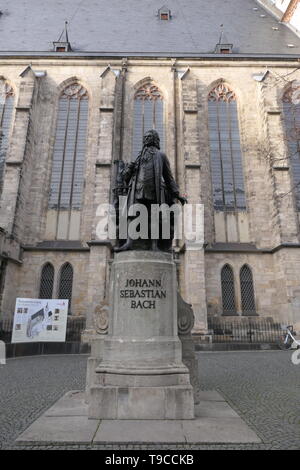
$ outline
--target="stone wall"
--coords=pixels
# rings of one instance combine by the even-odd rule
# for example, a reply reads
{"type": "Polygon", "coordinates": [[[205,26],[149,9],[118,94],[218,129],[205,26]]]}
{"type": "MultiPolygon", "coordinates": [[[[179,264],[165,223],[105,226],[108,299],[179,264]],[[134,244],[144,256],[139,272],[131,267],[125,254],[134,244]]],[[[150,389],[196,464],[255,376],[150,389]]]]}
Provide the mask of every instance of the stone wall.
{"type": "Polygon", "coordinates": [[[256,313],[261,316],[273,317],[275,319],[283,319],[288,310],[287,299],[284,290],[284,286],[277,271],[277,263],[272,254],[255,254],[249,253],[245,254],[239,253],[210,253],[205,255],[206,286],[208,310],[208,315],[222,315],[221,269],[227,263],[232,267],[234,274],[234,280],[237,314],[242,315],[240,284],[239,275],[241,267],[246,264],[252,269],[253,281],[256,305],[256,313]]]}
{"type": "Polygon", "coordinates": [[[61,266],[68,261],[73,266],[73,288],[71,310],[73,315],[87,316],[87,290],[89,271],[89,252],[82,252],[29,251],[25,251],[23,255],[23,262],[22,267],[19,271],[19,280],[17,288],[15,292],[15,297],[22,297],[37,298],[39,294],[40,282],[40,277],[42,268],[46,262],[50,262],[54,266],[55,274],[54,281],[53,298],[57,298],[59,279],[59,273],[61,266]]]}

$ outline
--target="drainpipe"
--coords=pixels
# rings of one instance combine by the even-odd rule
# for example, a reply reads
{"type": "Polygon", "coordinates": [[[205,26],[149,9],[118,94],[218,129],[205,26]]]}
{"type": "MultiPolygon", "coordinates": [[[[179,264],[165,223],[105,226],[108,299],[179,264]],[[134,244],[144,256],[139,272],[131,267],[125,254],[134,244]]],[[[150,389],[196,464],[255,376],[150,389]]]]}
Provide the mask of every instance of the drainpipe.
{"type": "Polygon", "coordinates": [[[290,0],[290,2],[281,20],[281,22],[285,23],[289,23],[291,20],[295,12],[297,7],[300,0],[290,0]]]}
{"type": "Polygon", "coordinates": [[[123,57],[122,64],[121,73],[117,79],[116,90],[114,116],[113,130],[112,141],[112,169],[111,173],[110,194],[110,204],[113,200],[113,189],[116,180],[117,166],[114,162],[123,159],[123,148],[124,126],[124,113],[125,91],[125,86],[127,67],[127,59],[123,57]]]}

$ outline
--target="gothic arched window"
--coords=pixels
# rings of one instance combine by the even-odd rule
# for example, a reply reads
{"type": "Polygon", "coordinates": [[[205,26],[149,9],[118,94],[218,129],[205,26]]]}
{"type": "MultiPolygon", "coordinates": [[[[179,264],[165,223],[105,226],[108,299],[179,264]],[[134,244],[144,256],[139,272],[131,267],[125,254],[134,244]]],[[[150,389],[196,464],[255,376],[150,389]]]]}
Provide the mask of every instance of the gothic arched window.
{"type": "Polygon", "coordinates": [[[154,128],[158,133],[160,137],[160,141],[161,149],[164,149],[164,109],[163,95],[157,86],[149,82],[138,89],[135,94],[134,99],[134,122],[133,145],[133,156],[135,158],[142,148],[142,141],[144,133],[154,128]]]}
{"type": "Polygon", "coordinates": [[[294,81],[286,91],[283,97],[283,113],[285,126],[287,147],[288,147],[289,158],[291,163],[293,178],[293,183],[297,209],[300,210],[300,81],[294,81]]]}
{"type": "Polygon", "coordinates": [[[243,167],[240,140],[236,95],[226,84],[220,83],[209,93],[208,100],[210,152],[214,206],[216,210],[230,211],[237,210],[246,210],[246,205],[243,174],[243,167]]]}
{"type": "Polygon", "coordinates": [[[43,267],[41,273],[39,296],[40,299],[51,299],[53,294],[54,274],[54,268],[52,264],[50,263],[46,263],[43,267]]]}
{"type": "Polygon", "coordinates": [[[68,299],[69,303],[68,307],[70,312],[71,306],[72,297],[73,281],[73,269],[71,264],[67,262],[61,267],[60,272],[59,279],[58,298],[61,299],[68,299]]]}
{"type": "Polygon", "coordinates": [[[255,301],[253,281],[252,271],[248,265],[243,265],[240,271],[240,281],[241,297],[241,301],[242,311],[243,315],[251,315],[255,314],[255,301]]]}
{"type": "Polygon", "coordinates": [[[232,268],[227,264],[223,266],[221,273],[221,279],[222,297],[223,315],[236,315],[235,289],[234,284],[234,274],[232,268]]]}
{"type": "Polygon", "coordinates": [[[12,117],[14,106],[14,93],[12,87],[4,81],[0,81],[0,128],[2,132],[2,136],[0,136],[0,195],[2,191],[4,173],[5,161],[9,142],[10,128],[11,130],[12,117]]]}
{"type": "Polygon", "coordinates": [[[83,192],[87,128],[88,118],[88,93],[82,85],[76,83],[66,87],[61,94],[59,99],[57,123],[53,157],[51,181],[49,200],[49,209],[53,209],[57,211],[57,217],[56,238],[70,238],[70,227],[79,219],[74,217],[74,212],[81,209],[83,192]],[[65,230],[59,227],[60,220],[59,219],[60,212],[64,212],[64,217],[61,217],[61,223],[65,230]]]}

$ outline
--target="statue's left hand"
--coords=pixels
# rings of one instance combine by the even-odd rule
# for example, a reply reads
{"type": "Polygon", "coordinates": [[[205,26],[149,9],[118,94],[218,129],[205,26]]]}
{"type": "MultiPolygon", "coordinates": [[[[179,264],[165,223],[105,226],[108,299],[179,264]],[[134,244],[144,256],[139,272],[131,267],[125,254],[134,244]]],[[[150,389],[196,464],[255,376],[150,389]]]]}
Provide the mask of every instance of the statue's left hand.
{"type": "Polygon", "coordinates": [[[182,196],[178,196],[177,198],[183,206],[185,204],[189,201],[186,200],[188,199],[182,196]]]}
{"type": "Polygon", "coordinates": [[[123,169],[123,174],[125,178],[129,178],[134,174],[136,167],[135,162],[131,162],[126,164],[124,170],[123,169]]]}

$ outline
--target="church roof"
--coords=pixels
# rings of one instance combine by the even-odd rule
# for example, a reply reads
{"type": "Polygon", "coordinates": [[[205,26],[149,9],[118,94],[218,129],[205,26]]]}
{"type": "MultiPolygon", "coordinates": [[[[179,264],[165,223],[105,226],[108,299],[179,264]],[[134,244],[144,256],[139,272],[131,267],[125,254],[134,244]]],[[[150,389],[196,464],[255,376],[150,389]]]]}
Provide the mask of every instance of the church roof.
{"type": "Polygon", "coordinates": [[[233,54],[249,55],[253,54],[288,55],[296,55],[300,53],[300,38],[287,27],[260,6],[256,0],[169,0],[165,3],[160,0],[0,0],[0,54],[16,53],[37,55],[37,53],[53,53],[53,42],[58,40],[64,28],[65,21],[68,21],[68,36],[72,52],[65,52],[66,55],[81,55],[88,54],[132,56],[136,55],[149,56],[176,56],[213,54],[220,37],[221,29],[233,48],[233,54]],[[158,14],[161,7],[169,9],[170,15],[167,20],[158,14]]]}

